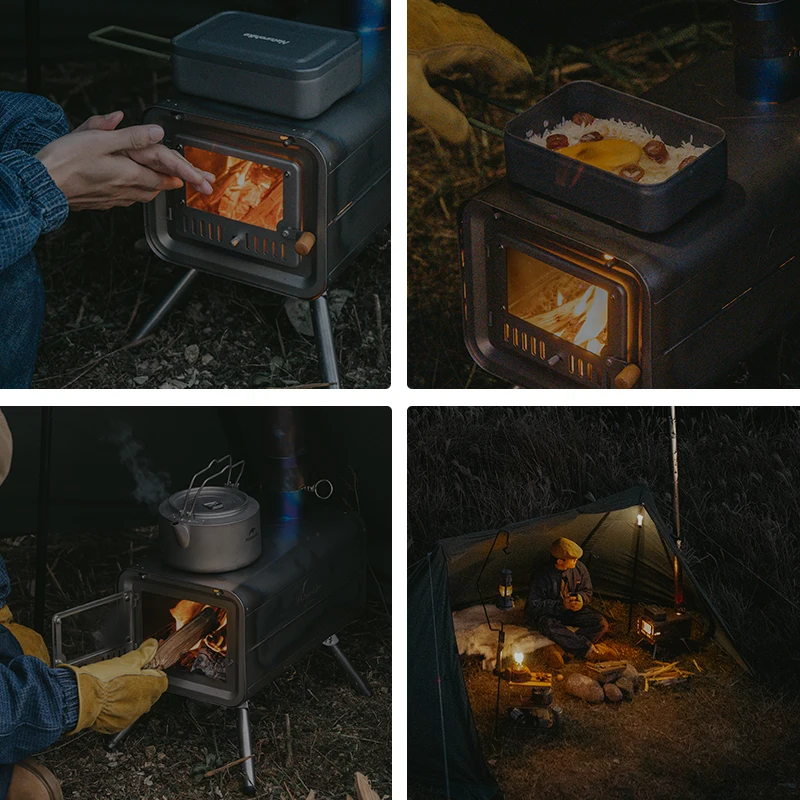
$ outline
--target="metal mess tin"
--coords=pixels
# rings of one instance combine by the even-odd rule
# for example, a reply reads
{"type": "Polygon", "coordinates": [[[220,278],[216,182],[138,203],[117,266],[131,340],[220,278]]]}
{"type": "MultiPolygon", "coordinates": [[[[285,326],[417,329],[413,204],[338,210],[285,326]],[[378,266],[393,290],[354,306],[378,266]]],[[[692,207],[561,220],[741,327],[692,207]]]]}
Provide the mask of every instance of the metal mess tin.
{"type": "Polygon", "coordinates": [[[722,128],[659,105],[589,81],[575,81],[562,87],[507,124],[504,134],[505,154],[508,178],[511,182],[577,208],[640,232],[655,233],[665,231],[699,204],[716,194],[727,181],[727,142],[722,128]],[[661,183],[641,184],[528,141],[528,132],[538,135],[579,112],[587,112],[600,119],[615,119],[640,125],[661,138],[665,144],[678,147],[685,141],[708,149],[693,162],[661,183]]]}
{"type": "Polygon", "coordinates": [[[360,84],[362,76],[361,38],[353,32],[236,11],[226,11],[212,17],[175,37],[172,41],[173,80],[176,89],[189,94],[297,119],[309,119],[318,116],[360,84]]]}

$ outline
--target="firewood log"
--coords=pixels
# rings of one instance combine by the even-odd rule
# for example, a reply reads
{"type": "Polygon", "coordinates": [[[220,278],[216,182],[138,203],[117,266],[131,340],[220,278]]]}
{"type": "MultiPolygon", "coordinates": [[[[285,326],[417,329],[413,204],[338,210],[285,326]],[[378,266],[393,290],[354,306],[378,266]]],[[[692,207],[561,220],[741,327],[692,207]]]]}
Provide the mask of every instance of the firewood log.
{"type": "Polygon", "coordinates": [[[160,643],[157,651],[148,667],[163,670],[169,668],[206,636],[216,630],[219,624],[218,612],[210,607],[206,607],[181,628],[173,633],[160,643]]]}

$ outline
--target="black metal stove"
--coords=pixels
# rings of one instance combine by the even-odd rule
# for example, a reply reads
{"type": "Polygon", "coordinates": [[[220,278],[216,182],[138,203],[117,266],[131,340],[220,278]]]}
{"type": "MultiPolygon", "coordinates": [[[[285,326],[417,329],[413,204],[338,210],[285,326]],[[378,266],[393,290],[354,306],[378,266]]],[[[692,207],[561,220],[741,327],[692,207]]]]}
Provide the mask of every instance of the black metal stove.
{"type": "Polygon", "coordinates": [[[213,196],[206,198],[189,187],[161,194],[145,207],[145,232],[150,248],[163,260],[191,268],[136,334],[136,340],[148,335],[174,305],[201,270],[287,296],[310,300],[322,370],[332,389],[339,386],[325,292],[328,286],[390,221],[390,89],[387,40],[372,44],[361,85],[315,119],[298,120],[188,96],[178,96],[147,110],[142,121],[163,126],[167,145],[182,152],[192,163],[217,175],[213,196]]]}
{"type": "MultiPolygon", "coordinates": [[[[241,757],[252,755],[247,701],[305,653],[322,645],[331,651],[364,696],[371,692],[339,648],[336,632],[360,615],[365,601],[366,554],[362,522],[357,515],[343,511],[310,509],[297,519],[262,528],[263,550],[259,559],[248,567],[232,572],[208,575],[175,570],[158,561],[144,561],[123,571],[118,578],[117,594],[53,616],[54,663],[84,664],[114,657],[139,646],[145,639],[167,633],[179,604],[195,603],[198,609],[207,605],[227,615],[226,624],[196,653],[167,670],[170,692],[216,705],[237,708],[241,757]]],[[[249,794],[256,792],[252,758],[243,763],[244,789],[249,794]]],[[[127,731],[111,740],[110,747],[116,747],[127,731]]]]}
{"type": "Polygon", "coordinates": [[[475,361],[489,372],[521,386],[548,388],[687,388],[707,385],[787,325],[799,313],[795,299],[800,288],[800,99],[780,104],[747,103],[735,94],[731,53],[720,53],[678,74],[646,95],[649,100],[721,126],[727,134],[729,179],[723,191],[694,210],[664,233],[645,236],[499,181],[466,203],[460,217],[465,341],[475,361]],[[593,306],[588,326],[577,325],[558,336],[535,301],[561,289],[593,306]],[[534,325],[529,321],[534,314],[543,324],[534,325]]]}

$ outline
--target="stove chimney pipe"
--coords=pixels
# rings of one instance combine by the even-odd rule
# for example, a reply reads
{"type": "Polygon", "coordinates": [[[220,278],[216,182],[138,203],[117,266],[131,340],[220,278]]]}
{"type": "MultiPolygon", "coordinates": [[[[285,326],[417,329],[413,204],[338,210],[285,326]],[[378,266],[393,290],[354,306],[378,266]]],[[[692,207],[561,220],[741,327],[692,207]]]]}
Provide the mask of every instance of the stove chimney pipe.
{"type": "Polygon", "coordinates": [[[757,102],[782,102],[800,96],[800,55],[798,51],[798,34],[800,30],[800,14],[795,0],[731,0],[735,62],[735,80],[737,93],[747,100],[757,102]]]}

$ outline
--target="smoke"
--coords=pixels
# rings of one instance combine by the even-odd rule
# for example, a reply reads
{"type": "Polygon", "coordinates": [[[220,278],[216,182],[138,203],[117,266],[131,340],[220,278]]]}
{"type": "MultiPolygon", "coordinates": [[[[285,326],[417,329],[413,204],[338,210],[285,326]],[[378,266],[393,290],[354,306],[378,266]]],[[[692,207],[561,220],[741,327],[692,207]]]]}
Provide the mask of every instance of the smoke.
{"type": "Polygon", "coordinates": [[[151,510],[155,510],[163,499],[169,495],[169,489],[170,477],[168,473],[155,471],[149,458],[143,453],[144,447],[133,435],[132,427],[125,423],[120,423],[117,428],[109,437],[110,441],[118,446],[120,462],[128,469],[136,484],[133,496],[136,501],[147,505],[151,510]]]}

